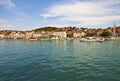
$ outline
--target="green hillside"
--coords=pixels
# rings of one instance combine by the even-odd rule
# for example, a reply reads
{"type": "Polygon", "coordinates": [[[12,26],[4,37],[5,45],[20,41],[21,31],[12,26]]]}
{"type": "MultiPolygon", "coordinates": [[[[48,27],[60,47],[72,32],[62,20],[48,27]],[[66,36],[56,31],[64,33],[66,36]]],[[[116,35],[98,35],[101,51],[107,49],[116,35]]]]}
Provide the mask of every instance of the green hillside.
{"type": "Polygon", "coordinates": [[[42,27],[44,28],[39,28],[34,30],[38,30],[49,31],[53,31],[59,28],[53,27],[42,27]]]}

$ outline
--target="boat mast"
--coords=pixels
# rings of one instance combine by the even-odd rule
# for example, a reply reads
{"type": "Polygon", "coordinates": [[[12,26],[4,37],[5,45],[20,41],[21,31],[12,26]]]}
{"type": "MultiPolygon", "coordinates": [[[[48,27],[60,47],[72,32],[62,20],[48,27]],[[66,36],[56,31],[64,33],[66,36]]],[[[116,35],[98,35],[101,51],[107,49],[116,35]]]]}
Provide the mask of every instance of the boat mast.
{"type": "Polygon", "coordinates": [[[114,21],[113,33],[114,38],[116,35],[116,25],[114,21]]]}

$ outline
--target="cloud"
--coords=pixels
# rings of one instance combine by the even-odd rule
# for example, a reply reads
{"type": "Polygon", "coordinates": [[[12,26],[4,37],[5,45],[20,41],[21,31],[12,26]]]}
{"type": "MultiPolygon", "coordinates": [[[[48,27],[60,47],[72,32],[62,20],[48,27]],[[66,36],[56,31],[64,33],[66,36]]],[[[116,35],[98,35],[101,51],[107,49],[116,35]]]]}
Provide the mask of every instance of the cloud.
{"type": "Polygon", "coordinates": [[[3,24],[1,25],[0,26],[0,30],[12,30],[13,28],[13,26],[8,24],[3,24]]]}
{"type": "Polygon", "coordinates": [[[70,2],[68,2],[60,4],[58,3],[54,4],[50,7],[44,10],[48,11],[47,12],[43,14],[41,14],[42,17],[47,18],[58,18],[59,20],[66,21],[77,22],[81,24],[92,25],[103,24],[110,23],[111,22],[120,20],[120,5],[119,7],[120,3],[120,0],[84,0],[86,1],[80,0],[74,0],[73,2],[73,0],[70,2]]]}
{"type": "Polygon", "coordinates": [[[0,18],[0,23],[5,23],[6,21],[7,20],[1,19],[0,18]]]}
{"type": "Polygon", "coordinates": [[[0,0],[0,6],[1,6],[5,8],[10,9],[16,6],[12,1],[13,0],[0,0]]]}
{"type": "MultiPolygon", "coordinates": [[[[11,30],[15,29],[16,26],[17,28],[17,24],[15,23],[10,23],[12,22],[5,19],[0,19],[0,30],[11,30]]],[[[18,27],[19,27],[19,26],[18,25],[18,27]]]]}
{"type": "MultiPolygon", "coordinates": [[[[46,27],[48,26],[55,27],[67,27],[71,25],[69,24],[63,24],[55,23],[53,24],[47,24],[46,27]]],[[[39,27],[38,26],[38,28],[39,28],[39,27]]]]}
{"type": "Polygon", "coordinates": [[[81,18],[77,17],[65,17],[60,19],[63,20],[64,20],[78,22],[79,24],[79,22],[83,24],[81,25],[97,25],[109,23],[114,23],[112,22],[120,20],[120,16],[104,16],[100,17],[79,17],[81,18]]]}

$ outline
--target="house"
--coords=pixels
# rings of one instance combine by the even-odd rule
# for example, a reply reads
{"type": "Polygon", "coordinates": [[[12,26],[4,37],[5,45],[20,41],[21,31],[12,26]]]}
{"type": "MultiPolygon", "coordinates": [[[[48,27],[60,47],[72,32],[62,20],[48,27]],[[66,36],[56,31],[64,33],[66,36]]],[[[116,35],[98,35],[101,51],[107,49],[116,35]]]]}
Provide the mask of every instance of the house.
{"type": "Polygon", "coordinates": [[[116,32],[119,37],[120,37],[120,26],[116,28],[116,32]]]}
{"type": "Polygon", "coordinates": [[[80,37],[84,37],[86,35],[85,32],[80,32],[80,37]]]}
{"type": "Polygon", "coordinates": [[[52,34],[52,32],[47,31],[41,35],[40,38],[42,40],[49,40],[52,34]]]}
{"type": "Polygon", "coordinates": [[[100,34],[102,34],[104,30],[102,29],[97,29],[97,31],[96,32],[98,37],[102,35],[100,34]]]}
{"type": "Polygon", "coordinates": [[[81,37],[79,32],[74,32],[73,35],[74,38],[78,38],[81,37]]]}
{"type": "Polygon", "coordinates": [[[25,37],[25,32],[16,32],[14,38],[15,39],[24,39],[25,37]]]}
{"type": "Polygon", "coordinates": [[[104,30],[107,31],[113,34],[113,28],[111,27],[109,27],[104,30]]]}
{"type": "Polygon", "coordinates": [[[11,31],[7,31],[3,33],[4,35],[4,39],[12,39],[11,35],[10,37],[11,31]]]}
{"type": "Polygon", "coordinates": [[[42,35],[43,34],[46,32],[42,30],[35,30],[33,34],[33,38],[35,38],[39,39],[42,35]]]}
{"type": "Polygon", "coordinates": [[[50,35],[49,38],[54,40],[58,40],[59,39],[58,36],[54,35],[50,35]]]}
{"type": "Polygon", "coordinates": [[[15,31],[11,31],[10,35],[9,35],[11,39],[14,39],[16,35],[16,32],[15,31]]]}
{"type": "Polygon", "coordinates": [[[77,32],[75,32],[73,33],[73,37],[76,38],[84,37],[85,35],[85,33],[81,31],[77,32]]]}
{"type": "Polygon", "coordinates": [[[52,35],[56,36],[60,39],[63,39],[67,38],[66,31],[64,30],[56,30],[54,31],[53,31],[52,35]]]}
{"type": "Polygon", "coordinates": [[[28,39],[32,38],[33,36],[34,31],[32,30],[28,30],[30,31],[26,31],[25,34],[25,38],[28,39]]]}
{"type": "Polygon", "coordinates": [[[0,39],[3,39],[4,37],[4,35],[1,31],[0,33],[0,39]]]}

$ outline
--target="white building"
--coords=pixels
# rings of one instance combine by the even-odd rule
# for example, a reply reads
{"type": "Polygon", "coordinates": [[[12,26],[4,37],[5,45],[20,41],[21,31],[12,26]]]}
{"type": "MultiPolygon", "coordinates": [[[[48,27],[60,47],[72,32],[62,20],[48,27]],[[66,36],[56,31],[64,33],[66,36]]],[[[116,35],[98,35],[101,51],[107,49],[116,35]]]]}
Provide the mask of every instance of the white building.
{"type": "Polygon", "coordinates": [[[66,31],[62,30],[55,30],[52,35],[56,36],[60,39],[64,39],[67,38],[66,31]]]}
{"type": "Polygon", "coordinates": [[[80,32],[80,37],[84,37],[86,35],[85,32],[80,32]]]}
{"type": "Polygon", "coordinates": [[[83,37],[85,36],[85,33],[83,32],[74,32],[73,35],[74,38],[83,37]]]}
{"type": "Polygon", "coordinates": [[[14,39],[24,39],[25,37],[25,33],[23,32],[17,32],[15,35],[14,39]]]}
{"type": "Polygon", "coordinates": [[[73,34],[74,39],[75,38],[81,37],[80,34],[81,33],[75,32],[73,34]]]}
{"type": "Polygon", "coordinates": [[[0,33],[0,39],[3,39],[4,38],[4,34],[2,33],[0,33]]]}
{"type": "Polygon", "coordinates": [[[26,34],[25,37],[27,39],[29,39],[33,37],[33,35],[34,31],[26,31],[25,34],[26,34]]]}
{"type": "Polygon", "coordinates": [[[34,38],[39,38],[43,35],[42,34],[46,33],[42,30],[36,30],[35,32],[34,30],[33,37],[34,38]]]}
{"type": "Polygon", "coordinates": [[[9,36],[10,36],[10,38],[14,39],[16,35],[16,32],[11,32],[9,36]]]}

